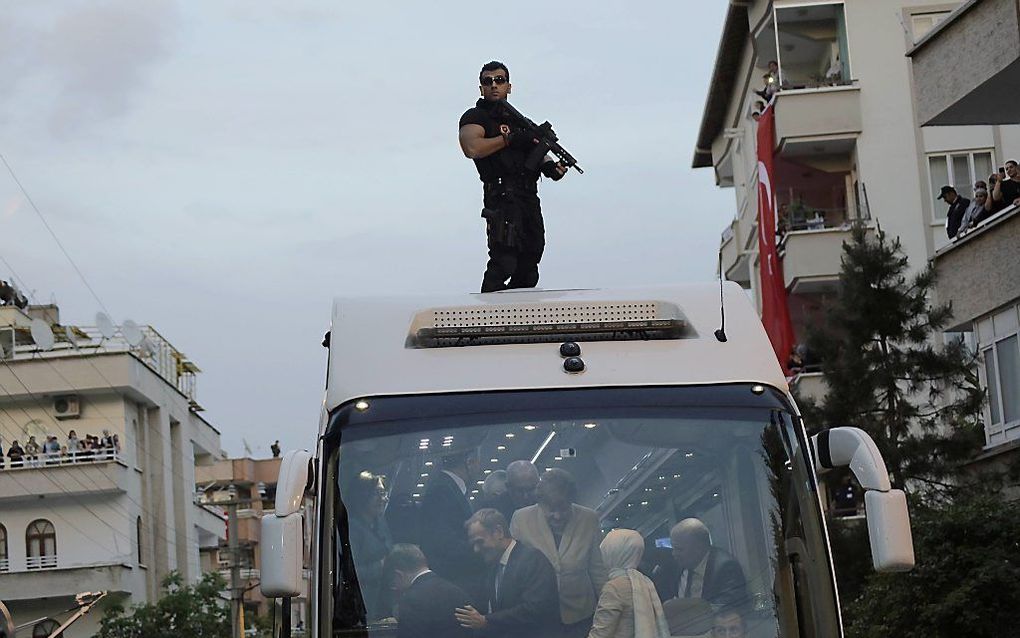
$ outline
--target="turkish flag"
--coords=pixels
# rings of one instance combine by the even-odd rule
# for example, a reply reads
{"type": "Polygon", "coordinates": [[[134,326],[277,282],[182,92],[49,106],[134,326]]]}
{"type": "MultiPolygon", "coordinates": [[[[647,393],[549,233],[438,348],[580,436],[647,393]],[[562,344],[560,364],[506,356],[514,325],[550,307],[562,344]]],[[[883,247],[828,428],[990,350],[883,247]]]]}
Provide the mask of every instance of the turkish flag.
{"type": "Polygon", "coordinates": [[[793,348],[794,336],[788,306],[782,263],[778,257],[776,238],[777,221],[774,177],[775,103],[773,99],[764,110],[757,122],[758,194],[758,233],[759,261],[762,307],[762,321],[784,372],[789,373],[787,363],[793,348]]]}

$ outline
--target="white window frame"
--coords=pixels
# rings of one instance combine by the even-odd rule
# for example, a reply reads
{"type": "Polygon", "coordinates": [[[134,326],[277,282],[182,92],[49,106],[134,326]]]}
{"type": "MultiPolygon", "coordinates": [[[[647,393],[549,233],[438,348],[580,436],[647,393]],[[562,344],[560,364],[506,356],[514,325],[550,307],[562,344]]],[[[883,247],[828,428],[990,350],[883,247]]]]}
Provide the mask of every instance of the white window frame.
{"type": "MultiPolygon", "coordinates": [[[[775,38],[776,59],[779,64],[780,86],[784,83],[782,56],[779,41],[779,31],[778,10],[815,6],[840,5],[843,15],[843,21],[846,34],[847,52],[847,59],[844,63],[846,67],[846,75],[849,79],[850,86],[856,84],[853,73],[850,30],[846,9],[846,0],[817,0],[813,1],[780,3],[773,3],[772,12],[772,21],[775,38]]],[[[845,87],[826,87],[807,88],[805,91],[822,91],[845,87]]]]}
{"type": "Polygon", "coordinates": [[[946,17],[952,13],[952,9],[944,9],[940,10],[923,10],[910,14],[910,34],[914,43],[916,43],[937,27],[946,17]],[[939,18],[933,21],[929,29],[922,34],[917,35],[917,25],[915,21],[919,18],[931,18],[936,16],[939,18]]]}
{"type": "Polygon", "coordinates": [[[926,167],[930,186],[929,190],[933,205],[933,218],[936,223],[945,223],[948,208],[942,201],[937,199],[936,190],[940,188],[943,184],[936,184],[933,178],[932,171],[931,159],[937,157],[945,158],[949,179],[948,183],[954,187],[961,183],[966,183],[970,186],[979,179],[985,179],[989,176],[978,176],[975,172],[974,155],[988,153],[991,159],[992,170],[995,170],[996,164],[995,152],[994,148],[977,148],[975,149],[964,149],[933,152],[926,153],[926,167]],[[953,170],[952,156],[967,154],[970,177],[962,182],[955,177],[953,170]]]}
{"type": "MultiPolygon", "coordinates": [[[[1010,422],[1005,421],[1004,398],[1007,390],[1014,393],[1020,392],[1020,388],[1004,388],[1000,371],[997,353],[997,345],[1001,342],[1015,336],[1020,349],[1020,327],[1011,332],[1000,334],[993,333],[991,340],[987,342],[980,342],[980,334],[978,347],[980,355],[978,369],[981,386],[987,390],[988,382],[985,363],[989,362],[996,377],[997,393],[997,406],[1001,421],[997,423],[992,423],[990,397],[983,409],[987,447],[994,447],[1020,438],[1020,417],[1010,422]],[[992,441],[995,436],[998,440],[992,441]]],[[[994,321],[994,317],[1003,315],[1003,311],[999,311],[980,320],[980,322],[994,321]]],[[[1020,306],[1014,306],[1005,310],[1005,312],[1020,314],[1020,306]]],[[[1020,315],[1016,325],[1020,326],[1020,315]]]]}

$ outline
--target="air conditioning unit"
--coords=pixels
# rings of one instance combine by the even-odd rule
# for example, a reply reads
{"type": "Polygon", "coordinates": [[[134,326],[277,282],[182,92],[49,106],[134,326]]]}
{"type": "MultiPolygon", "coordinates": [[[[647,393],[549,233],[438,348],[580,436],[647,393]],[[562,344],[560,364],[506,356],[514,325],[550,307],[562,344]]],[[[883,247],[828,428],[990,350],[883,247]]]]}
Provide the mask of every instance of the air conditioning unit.
{"type": "Polygon", "coordinates": [[[78,396],[74,395],[62,395],[53,398],[53,414],[58,419],[71,419],[80,417],[80,400],[78,396]]]}

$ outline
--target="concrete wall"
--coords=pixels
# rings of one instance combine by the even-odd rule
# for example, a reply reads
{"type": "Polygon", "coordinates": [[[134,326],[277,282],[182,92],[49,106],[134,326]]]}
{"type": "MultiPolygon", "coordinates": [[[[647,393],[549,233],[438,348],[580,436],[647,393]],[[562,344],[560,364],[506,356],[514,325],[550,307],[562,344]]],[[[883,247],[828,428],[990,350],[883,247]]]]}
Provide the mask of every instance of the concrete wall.
{"type": "Polygon", "coordinates": [[[966,236],[951,247],[939,252],[933,260],[938,272],[937,295],[940,302],[952,302],[954,314],[953,324],[957,326],[966,325],[975,319],[1020,298],[1020,211],[1016,211],[1002,219],[966,236]]]}
{"type": "Polygon", "coordinates": [[[1004,93],[1011,93],[1013,98],[1020,94],[1015,84],[1020,78],[1020,8],[1019,0],[982,0],[968,4],[968,8],[920,43],[912,55],[919,117],[922,123],[936,125],[1013,123],[1020,122],[1020,116],[1012,99],[994,99],[1005,97],[1004,93]]]}

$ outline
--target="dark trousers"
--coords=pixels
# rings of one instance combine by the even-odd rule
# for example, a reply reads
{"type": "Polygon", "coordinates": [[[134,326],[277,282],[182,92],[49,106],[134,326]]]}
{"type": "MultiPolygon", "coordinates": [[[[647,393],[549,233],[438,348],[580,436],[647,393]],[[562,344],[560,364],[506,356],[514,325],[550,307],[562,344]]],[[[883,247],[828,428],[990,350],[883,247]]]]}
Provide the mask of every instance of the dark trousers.
{"type": "Polygon", "coordinates": [[[539,280],[538,266],[544,251],[544,224],[541,213],[540,203],[535,186],[518,190],[502,188],[486,188],[484,200],[486,208],[512,212],[512,239],[508,242],[498,237],[490,223],[487,229],[488,260],[481,287],[482,293],[517,288],[531,288],[536,286],[539,280]]]}

